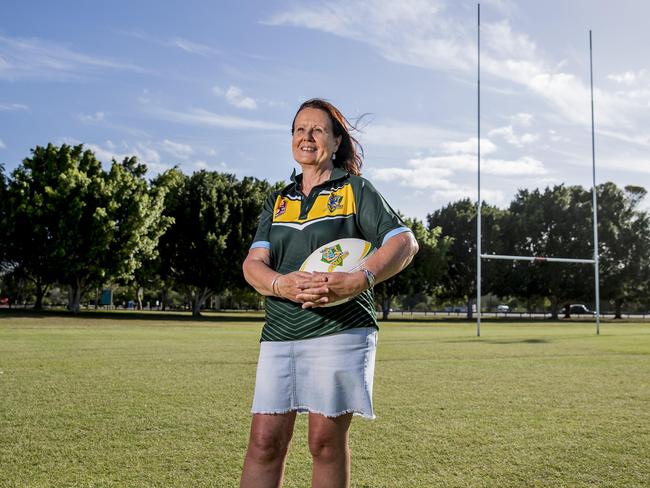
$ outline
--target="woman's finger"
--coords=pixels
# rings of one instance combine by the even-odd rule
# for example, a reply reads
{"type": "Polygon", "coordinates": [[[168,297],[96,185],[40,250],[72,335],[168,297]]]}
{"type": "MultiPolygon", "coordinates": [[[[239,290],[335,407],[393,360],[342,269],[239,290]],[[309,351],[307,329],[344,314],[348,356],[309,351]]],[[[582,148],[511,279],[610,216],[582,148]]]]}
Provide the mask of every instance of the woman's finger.
{"type": "Polygon", "coordinates": [[[320,307],[325,305],[330,302],[328,297],[323,297],[319,299],[314,301],[308,302],[303,303],[302,306],[303,309],[320,307]]]}

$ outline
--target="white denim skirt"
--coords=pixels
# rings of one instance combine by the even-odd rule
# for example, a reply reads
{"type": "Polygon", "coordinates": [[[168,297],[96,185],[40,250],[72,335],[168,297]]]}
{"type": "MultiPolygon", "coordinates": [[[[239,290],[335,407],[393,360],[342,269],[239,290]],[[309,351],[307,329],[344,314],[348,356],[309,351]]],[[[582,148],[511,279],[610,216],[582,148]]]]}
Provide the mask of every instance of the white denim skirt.
{"type": "Polygon", "coordinates": [[[292,411],[317,413],[329,417],[334,417],[350,413],[374,420],[372,396],[377,336],[377,329],[373,327],[351,329],[338,333],[316,338],[291,341],[261,341],[252,411],[255,414],[278,414],[292,411]]]}

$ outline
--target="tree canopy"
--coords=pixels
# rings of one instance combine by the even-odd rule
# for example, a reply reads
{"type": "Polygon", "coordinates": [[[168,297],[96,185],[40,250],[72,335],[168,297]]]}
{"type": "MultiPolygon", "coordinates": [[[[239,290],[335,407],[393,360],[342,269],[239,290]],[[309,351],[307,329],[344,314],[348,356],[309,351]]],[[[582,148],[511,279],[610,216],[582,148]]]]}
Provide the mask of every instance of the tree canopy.
{"type": "MultiPolygon", "coordinates": [[[[85,291],[117,283],[130,287],[140,303],[145,288],[157,288],[164,307],[169,293],[181,294],[196,316],[211,295],[254,296],[242,276],[241,266],[254,235],[264,199],[273,190],[283,186],[254,178],[203,170],[187,175],[175,167],[147,181],[147,168],[132,156],[103,165],[84,145],[36,146],[10,175],[0,166],[0,277],[3,283],[3,296],[32,296],[38,309],[51,286],[56,285],[69,291],[68,308],[78,312],[85,291]]],[[[482,249],[484,253],[553,257],[593,258],[592,190],[577,186],[557,185],[543,189],[519,190],[505,210],[482,203],[482,249]]],[[[409,268],[374,289],[386,318],[396,297],[410,297],[405,303],[414,304],[413,298],[465,303],[468,319],[472,317],[472,304],[476,294],[476,203],[462,198],[428,214],[425,222],[403,217],[421,247],[409,268]]],[[[619,187],[609,181],[597,186],[601,299],[611,305],[619,318],[625,304],[644,303],[650,306],[650,216],[643,204],[648,192],[639,186],[619,187]]],[[[523,301],[530,310],[543,301],[549,304],[553,318],[572,301],[590,302],[594,289],[593,268],[584,265],[543,262],[482,260],[482,293],[523,301]]]]}

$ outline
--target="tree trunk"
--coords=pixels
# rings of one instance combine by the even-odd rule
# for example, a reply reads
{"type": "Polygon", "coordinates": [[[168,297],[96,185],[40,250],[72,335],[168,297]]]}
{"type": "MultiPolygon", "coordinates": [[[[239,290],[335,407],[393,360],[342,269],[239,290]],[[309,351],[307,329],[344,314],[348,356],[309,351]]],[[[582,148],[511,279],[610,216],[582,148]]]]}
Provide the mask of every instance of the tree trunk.
{"type": "Polygon", "coordinates": [[[551,297],[551,319],[554,320],[558,320],[559,318],[559,302],[557,298],[555,297],[551,297]]]}
{"type": "Polygon", "coordinates": [[[80,301],[82,292],[82,288],[81,284],[77,279],[75,285],[70,286],[69,293],[68,309],[74,313],[78,313],[80,310],[80,301]]]}
{"type": "Polygon", "coordinates": [[[136,292],[137,310],[142,310],[142,306],[143,294],[144,290],[143,287],[139,286],[136,285],[136,292]]]}
{"type": "Polygon", "coordinates": [[[624,303],[622,299],[616,299],[615,302],[615,319],[622,319],[622,307],[623,303],[624,303]]]}
{"type": "Polygon", "coordinates": [[[570,304],[565,304],[564,309],[564,318],[566,319],[570,319],[571,317],[570,304]]]}
{"type": "Polygon", "coordinates": [[[466,317],[468,320],[472,320],[473,316],[473,310],[472,303],[472,299],[468,297],[467,300],[466,305],[467,309],[466,307],[467,312],[466,313],[466,317]]]}
{"type": "Polygon", "coordinates": [[[43,310],[43,299],[45,294],[46,294],[49,287],[37,281],[35,284],[36,288],[35,295],[35,299],[34,310],[43,310]]]}
{"type": "Polygon", "coordinates": [[[193,296],[191,296],[192,316],[195,317],[200,317],[201,315],[200,311],[206,300],[213,292],[207,288],[203,288],[202,290],[198,292],[193,296]]]}
{"type": "Polygon", "coordinates": [[[390,312],[392,297],[387,295],[383,301],[382,312],[382,320],[388,320],[390,312]]]}
{"type": "Polygon", "coordinates": [[[161,291],[161,310],[164,311],[166,310],[168,295],[168,288],[166,284],[164,284],[161,291]]]}

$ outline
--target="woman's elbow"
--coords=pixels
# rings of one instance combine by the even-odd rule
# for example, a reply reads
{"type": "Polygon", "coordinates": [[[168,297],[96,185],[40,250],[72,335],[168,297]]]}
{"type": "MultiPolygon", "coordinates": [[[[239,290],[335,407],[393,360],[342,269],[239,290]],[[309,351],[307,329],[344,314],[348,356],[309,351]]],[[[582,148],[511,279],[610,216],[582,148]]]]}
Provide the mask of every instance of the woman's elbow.
{"type": "Polygon", "coordinates": [[[403,243],[403,247],[405,251],[408,255],[411,260],[416,254],[419,250],[419,245],[412,232],[404,232],[403,243]]]}
{"type": "Polygon", "coordinates": [[[412,242],[412,256],[415,256],[419,251],[419,245],[417,241],[413,235],[412,236],[411,240],[412,242]]]}

